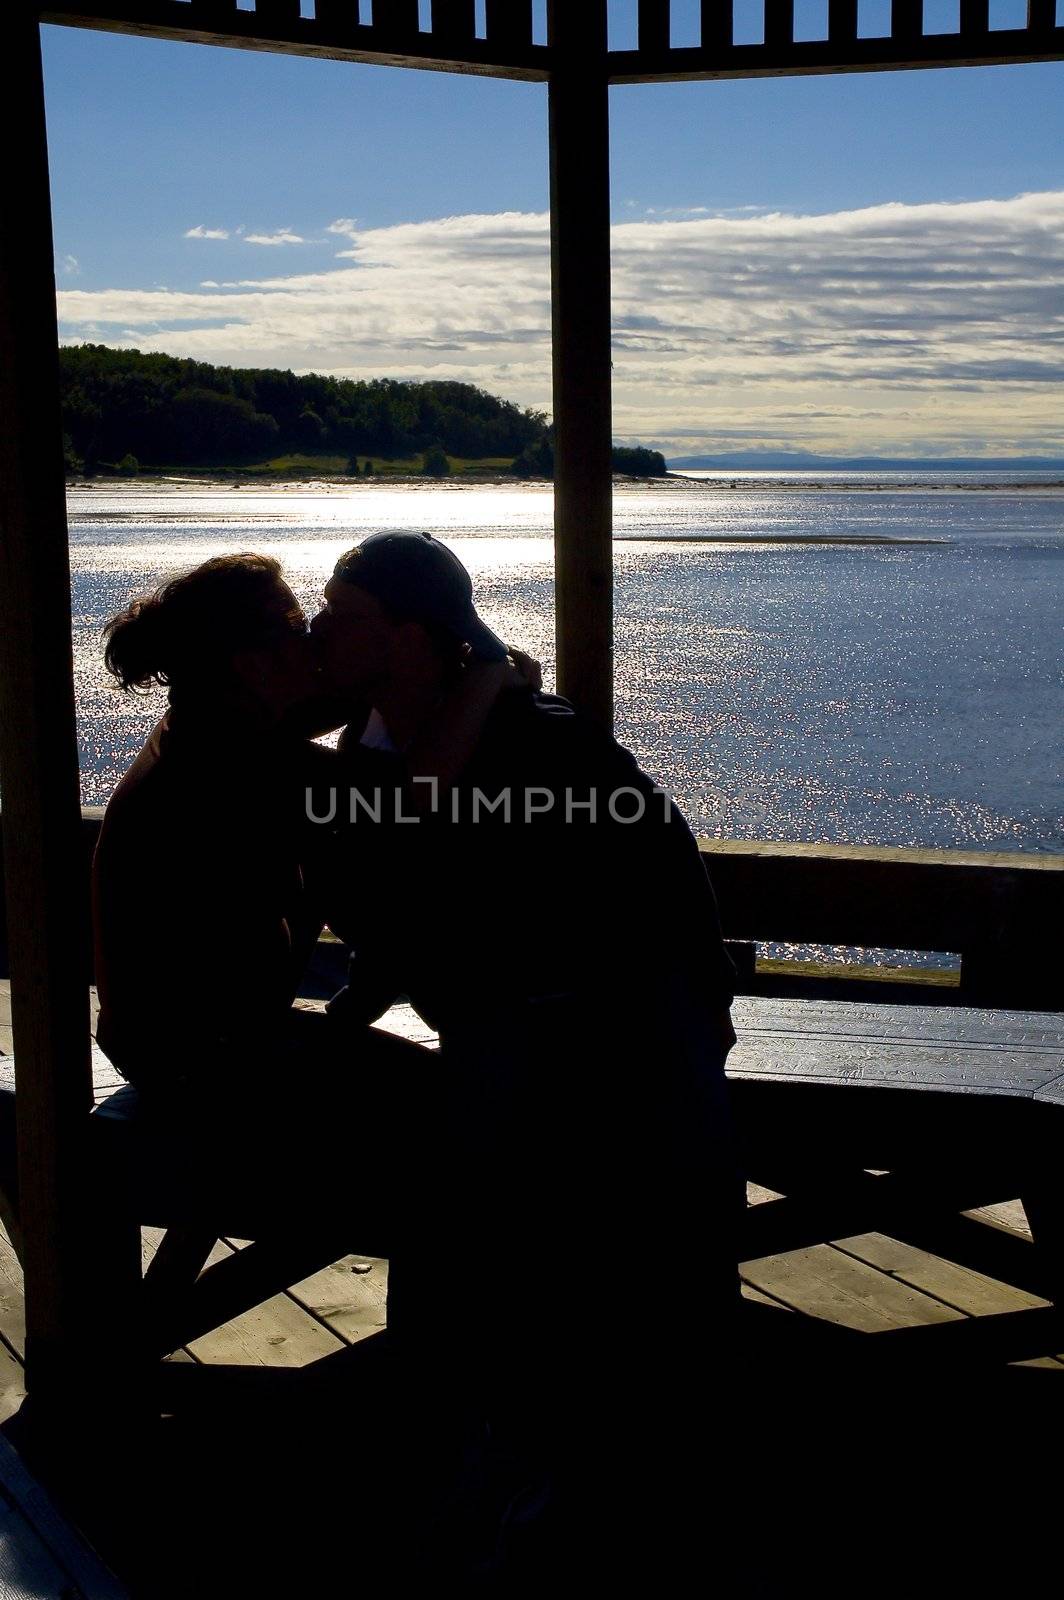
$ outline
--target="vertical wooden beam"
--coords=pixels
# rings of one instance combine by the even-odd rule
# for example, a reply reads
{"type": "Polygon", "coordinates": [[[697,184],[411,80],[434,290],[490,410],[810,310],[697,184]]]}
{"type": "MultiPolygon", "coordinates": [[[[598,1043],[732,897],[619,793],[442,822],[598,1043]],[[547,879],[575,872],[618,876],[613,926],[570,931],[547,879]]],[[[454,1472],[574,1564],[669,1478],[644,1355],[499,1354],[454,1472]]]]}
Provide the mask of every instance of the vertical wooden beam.
{"type": "Polygon", "coordinates": [[[607,72],[607,12],[605,0],[548,0],[549,41],[556,55],[549,85],[553,380],[555,439],[555,521],[557,653],[559,691],[605,727],[611,726],[613,597],[609,107],[607,72]]]}
{"type": "Polygon", "coordinates": [[[495,45],[526,47],[533,41],[533,11],[532,0],[487,0],[486,13],[487,39],[495,45]]]}
{"type": "Polygon", "coordinates": [[[733,4],[731,0],[701,0],[700,20],[701,24],[701,44],[704,49],[728,49],[733,45],[734,31],[733,4]]]}
{"type": "Polygon", "coordinates": [[[0,68],[0,138],[22,181],[5,186],[0,204],[0,778],[16,1070],[20,1215],[26,1247],[27,1382],[43,1401],[64,1387],[76,1363],[80,1319],[90,1313],[79,1287],[79,1221],[88,1208],[78,1169],[91,1097],[87,977],[84,964],[88,918],[84,881],[72,660],[70,589],[59,390],[53,249],[41,56],[35,6],[19,4],[5,16],[0,68]]]}
{"type": "Polygon", "coordinates": [[[664,53],[670,48],[670,0],[638,0],[638,49],[659,55],[664,53]]]}

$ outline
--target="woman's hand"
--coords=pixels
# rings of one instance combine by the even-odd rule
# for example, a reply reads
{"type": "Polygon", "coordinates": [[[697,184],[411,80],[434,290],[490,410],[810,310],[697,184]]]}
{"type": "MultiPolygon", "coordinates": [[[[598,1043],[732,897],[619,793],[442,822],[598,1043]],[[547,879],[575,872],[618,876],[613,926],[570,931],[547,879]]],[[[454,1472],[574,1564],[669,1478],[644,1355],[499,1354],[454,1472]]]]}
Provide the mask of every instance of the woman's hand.
{"type": "Polygon", "coordinates": [[[487,662],[468,653],[457,680],[444,697],[431,723],[421,731],[405,754],[414,809],[422,812],[431,804],[428,785],[412,783],[414,778],[435,777],[440,788],[447,788],[454,783],[476,750],[490,713],[501,693],[512,688],[536,689],[542,680],[539,663],[521,651],[512,651],[506,658],[487,662]]]}
{"type": "Polygon", "coordinates": [[[542,667],[540,662],[515,646],[508,646],[508,659],[516,669],[518,675],[517,686],[526,686],[537,692],[542,689],[542,667]]]}

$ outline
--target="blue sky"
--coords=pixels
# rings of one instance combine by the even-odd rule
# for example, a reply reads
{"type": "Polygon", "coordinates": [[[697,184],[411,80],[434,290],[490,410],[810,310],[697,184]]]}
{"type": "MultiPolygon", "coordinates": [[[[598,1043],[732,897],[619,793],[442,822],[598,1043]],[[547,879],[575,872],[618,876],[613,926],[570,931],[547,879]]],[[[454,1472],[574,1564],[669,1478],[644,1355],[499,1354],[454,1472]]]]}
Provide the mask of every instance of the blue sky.
{"type": "MultiPolygon", "coordinates": [[[[613,207],[617,226],[618,434],[675,450],[781,444],[865,452],[879,440],[892,452],[1061,451],[1060,390],[1064,365],[1064,63],[1009,68],[619,88],[613,91],[613,207]]],[[[544,87],[173,44],[52,27],[44,31],[58,278],[64,335],[240,363],[350,372],[469,377],[527,404],[550,405],[546,328],[546,94],[544,87]]],[[[622,41],[628,15],[616,6],[615,37],[622,41]]]]}

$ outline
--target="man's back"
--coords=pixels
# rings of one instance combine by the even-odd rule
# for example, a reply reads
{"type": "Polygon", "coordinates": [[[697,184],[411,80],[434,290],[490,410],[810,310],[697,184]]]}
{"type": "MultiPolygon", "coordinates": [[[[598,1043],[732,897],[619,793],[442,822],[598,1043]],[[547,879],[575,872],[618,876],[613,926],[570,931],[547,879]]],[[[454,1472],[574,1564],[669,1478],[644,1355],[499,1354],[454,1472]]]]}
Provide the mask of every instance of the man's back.
{"type": "MultiPolygon", "coordinates": [[[[672,1363],[704,1360],[712,1339],[725,1340],[738,1299],[734,1226],[743,1194],[734,1156],[724,1067],[733,971],[722,944],[715,900],[695,841],[681,816],[629,754],[557,698],[519,690],[502,696],[461,779],[422,822],[377,827],[378,847],[357,849],[367,916],[362,947],[372,975],[384,965],[440,1034],[445,1107],[438,1130],[440,1214],[425,1219],[442,1276],[423,1279],[421,1315],[428,1318],[449,1292],[455,1240],[477,1265],[467,1277],[462,1359],[474,1361],[525,1413],[525,1426],[559,1438],[581,1406],[595,1408],[615,1399],[608,1335],[620,1297],[649,1265],[665,1297],[660,1332],[672,1363]],[[531,1274],[562,1259],[569,1261],[565,1307],[548,1330],[536,1316],[531,1274]]],[[[644,1349],[655,1334],[640,1323],[644,1349]]]]}
{"type": "Polygon", "coordinates": [[[469,1024],[475,1017],[545,993],[581,994],[624,1012],[679,981],[720,1011],[730,1003],[734,973],[723,946],[713,892],[695,841],[676,807],[623,748],[557,697],[521,689],[501,694],[462,777],[414,824],[396,824],[389,800],[379,826],[363,810],[351,831],[363,845],[369,829],[373,847],[352,852],[360,882],[348,882],[343,896],[363,901],[368,916],[352,941],[376,953],[387,943],[414,1004],[436,1025],[469,1024]]]}

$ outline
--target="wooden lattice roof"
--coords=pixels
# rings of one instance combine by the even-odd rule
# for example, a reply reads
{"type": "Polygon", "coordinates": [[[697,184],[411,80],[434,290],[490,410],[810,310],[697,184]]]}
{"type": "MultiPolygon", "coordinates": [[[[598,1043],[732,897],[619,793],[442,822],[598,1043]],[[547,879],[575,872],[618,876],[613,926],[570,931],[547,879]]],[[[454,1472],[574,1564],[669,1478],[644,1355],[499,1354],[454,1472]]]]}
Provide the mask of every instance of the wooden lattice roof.
{"type": "Polygon", "coordinates": [[[41,21],[293,54],[543,81],[562,66],[606,73],[612,83],[630,83],[1010,63],[1064,58],[1064,20],[1057,0],[1028,0],[1024,27],[992,28],[991,0],[959,0],[959,30],[952,33],[925,32],[924,0],[892,0],[886,36],[864,37],[860,0],[825,0],[825,38],[795,38],[795,0],[765,0],[762,42],[736,42],[733,0],[701,0],[699,44],[672,45],[671,0],[638,0],[638,44],[633,48],[588,52],[576,58],[556,40],[536,41],[533,0],[485,0],[483,36],[478,35],[475,0],[431,0],[431,29],[421,31],[419,0],[373,0],[372,6],[349,0],[207,0],[76,0],[41,6],[41,21]]]}

